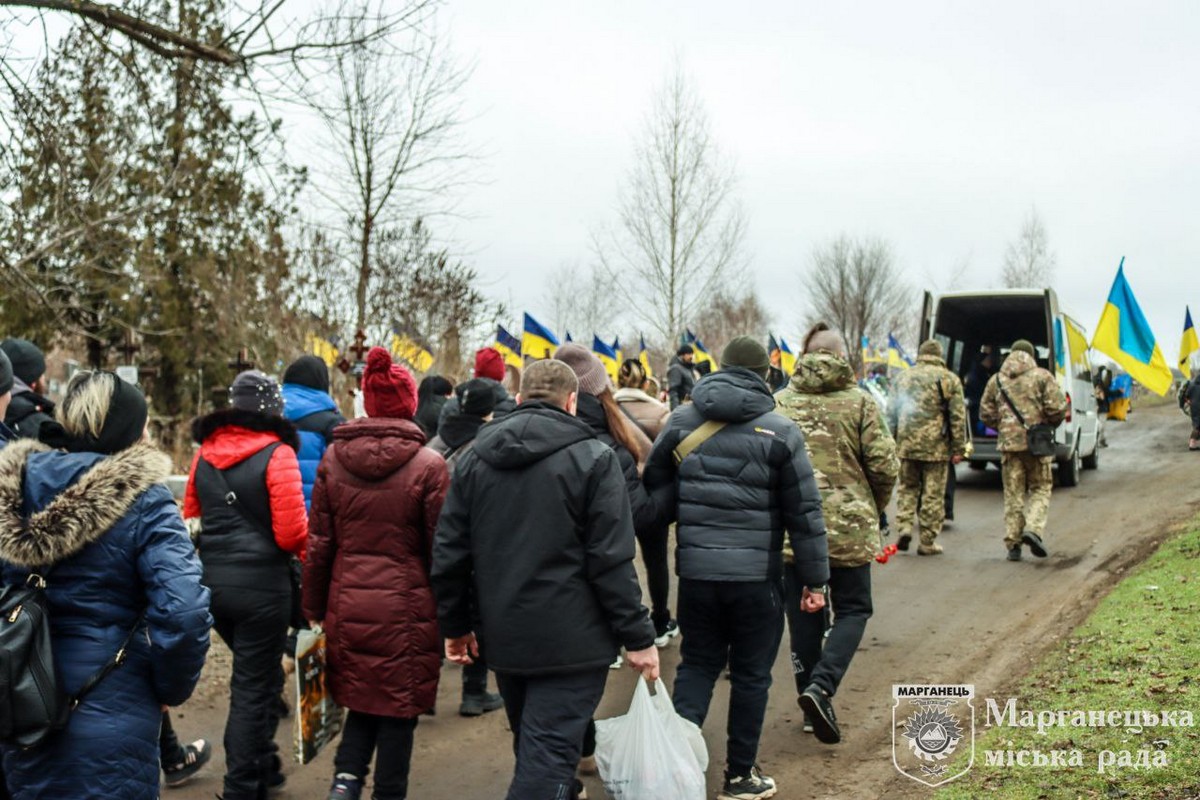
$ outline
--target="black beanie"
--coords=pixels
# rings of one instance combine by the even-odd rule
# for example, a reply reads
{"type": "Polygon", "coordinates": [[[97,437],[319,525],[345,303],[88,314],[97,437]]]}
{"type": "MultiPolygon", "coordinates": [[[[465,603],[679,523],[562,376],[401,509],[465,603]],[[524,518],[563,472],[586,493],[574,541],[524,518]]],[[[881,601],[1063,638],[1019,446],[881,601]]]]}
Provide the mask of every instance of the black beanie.
{"type": "Polygon", "coordinates": [[[262,413],[274,416],[283,416],[284,402],[279,384],[262,372],[255,370],[249,370],[238,374],[229,390],[231,406],[242,410],[262,413]]]}
{"type": "Polygon", "coordinates": [[[460,412],[464,414],[480,417],[485,417],[493,412],[497,401],[497,395],[495,384],[485,379],[476,378],[466,382],[458,391],[460,412]]]}
{"type": "Polygon", "coordinates": [[[283,376],[283,383],[303,386],[328,393],[330,384],[328,367],[322,359],[314,355],[304,355],[297,359],[288,366],[283,376]]]}
{"type": "Polygon", "coordinates": [[[683,344],[677,349],[676,354],[679,358],[685,355],[694,355],[694,348],[689,344],[683,344]]]}
{"type": "Polygon", "coordinates": [[[46,374],[46,362],[42,352],[38,347],[28,340],[16,338],[11,338],[0,342],[0,347],[8,357],[11,364],[12,373],[27,385],[31,385],[46,374]]]}
{"type": "Polygon", "coordinates": [[[14,375],[12,365],[7,355],[0,348],[0,395],[4,395],[12,389],[14,382],[14,375]]]}
{"type": "MultiPolygon", "coordinates": [[[[68,433],[58,420],[43,422],[38,431],[40,441],[52,447],[73,452],[90,452],[110,455],[127,449],[142,439],[148,417],[148,409],[145,399],[140,390],[111,372],[97,371],[92,376],[109,375],[113,377],[113,391],[109,409],[98,437],[88,434],[76,435],[68,433]]],[[[69,392],[59,410],[60,416],[70,405],[72,396],[69,392]]]]}
{"type": "Polygon", "coordinates": [[[722,367],[740,367],[750,370],[765,379],[768,374],[770,366],[768,354],[765,347],[757,339],[747,336],[738,336],[729,342],[722,353],[721,360],[722,367]]]}

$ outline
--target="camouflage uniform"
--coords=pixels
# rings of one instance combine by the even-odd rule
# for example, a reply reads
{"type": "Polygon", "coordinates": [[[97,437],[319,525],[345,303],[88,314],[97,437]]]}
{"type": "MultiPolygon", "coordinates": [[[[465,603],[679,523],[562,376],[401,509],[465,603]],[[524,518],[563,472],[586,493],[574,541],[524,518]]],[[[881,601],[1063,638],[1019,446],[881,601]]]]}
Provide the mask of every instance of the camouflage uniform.
{"type": "Polygon", "coordinates": [[[966,456],[967,426],[962,384],[958,377],[945,368],[943,359],[934,355],[920,355],[915,367],[901,374],[893,384],[888,415],[901,461],[898,495],[897,526],[902,536],[907,536],[917,520],[920,526],[920,543],[925,547],[933,545],[945,522],[944,494],[952,456],[966,456]]]}
{"type": "Polygon", "coordinates": [[[776,394],[777,412],[794,421],[801,428],[820,491],[828,538],[830,566],[853,567],[870,563],[879,551],[879,516],[890,500],[898,472],[895,445],[874,399],[856,386],[850,363],[832,354],[821,351],[802,356],[789,386],[776,394]]]}
{"type": "Polygon", "coordinates": [[[987,425],[997,430],[1004,490],[1005,522],[1005,546],[1011,549],[1020,545],[1023,532],[1028,531],[1043,537],[1052,489],[1051,457],[1034,457],[1028,452],[1027,431],[999,390],[1001,383],[1029,425],[1047,424],[1056,426],[1062,422],[1067,412],[1067,401],[1053,374],[1038,366],[1031,355],[1018,351],[1008,356],[999,373],[989,380],[980,403],[980,419],[987,425]]]}
{"type": "Polygon", "coordinates": [[[785,570],[786,606],[795,684],[799,694],[812,684],[830,696],[835,694],[863,637],[868,620],[873,612],[869,566],[880,549],[879,518],[891,497],[898,469],[894,445],[876,401],[857,386],[849,362],[828,352],[820,351],[801,356],[789,385],[776,395],[778,413],[794,421],[804,433],[805,442],[821,496],[827,534],[830,569],[828,602],[834,618],[826,639],[823,615],[802,613],[799,606],[801,594],[797,581],[785,570]]]}

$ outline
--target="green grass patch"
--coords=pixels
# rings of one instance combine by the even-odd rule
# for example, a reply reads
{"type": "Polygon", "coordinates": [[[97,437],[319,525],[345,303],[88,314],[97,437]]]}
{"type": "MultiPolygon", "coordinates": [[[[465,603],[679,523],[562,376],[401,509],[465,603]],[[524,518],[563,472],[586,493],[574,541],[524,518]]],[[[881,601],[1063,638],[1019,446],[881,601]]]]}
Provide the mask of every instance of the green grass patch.
{"type": "MultiPolygon", "coordinates": [[[[1196,727],[1144,727],[1138,732],[1122,725],[1097,727],[1052,726],[1041,736],[1036,727],[984,726],[986,714],[982,699],[976,699],[977,740],[973,772],[933,795],[938,800],[971,800],[985,795],[1032,800],[1043,798],[1113,798],[1179,800],[1200,798],[1200,619],[1200,519],[1186,533],[1168,540],[1142,565],[1121,581],[1079,628],[1040,663],[1018,688],[1017,709],[1039,711],[1191,711],[1196,727]],[[984,753],[988,751],[1081,751],[1081,767],[989,766],[984,753]],[[1098,773],[1100,753],[1105,750],[1117,753],[1147,751],[1166,766],[1146,769],[1113,765],[1098,773]]],[[[1007,699],[996,697],[1001,708],[1007,699]]]]}

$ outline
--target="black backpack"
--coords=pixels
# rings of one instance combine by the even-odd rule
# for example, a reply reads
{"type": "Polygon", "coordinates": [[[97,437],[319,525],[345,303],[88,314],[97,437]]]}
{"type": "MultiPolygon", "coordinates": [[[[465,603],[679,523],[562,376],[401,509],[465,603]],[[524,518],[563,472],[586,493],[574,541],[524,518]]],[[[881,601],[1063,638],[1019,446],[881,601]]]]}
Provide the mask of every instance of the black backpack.
{"type": "Polygon", "coordinates": [[[0,587],[0,743],[25,749],[33,748],[45,742],[55,732],[65,726],[72,710],[110,673],[124,662],[128,647],[144,618],[144,614],[138,618],[115,656],[101,669],[87,680],[74,696],[67,695],[60,684],[52,654],[49,605],[46,593],[48,570],[28,575],[24,585],[0,587]]]}

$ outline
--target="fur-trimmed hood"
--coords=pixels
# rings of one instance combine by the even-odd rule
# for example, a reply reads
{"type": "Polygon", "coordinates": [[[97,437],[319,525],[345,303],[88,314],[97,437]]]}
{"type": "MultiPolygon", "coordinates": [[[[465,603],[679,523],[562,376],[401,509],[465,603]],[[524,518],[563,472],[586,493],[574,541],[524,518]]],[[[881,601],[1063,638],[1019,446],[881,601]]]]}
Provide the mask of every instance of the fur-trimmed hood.
{"type": "Polygon", "coordinates": [[[39,458],[79,459],[87,456],[56,452],[33,440],[19,440],[0,450],[0,559],[23,568],[45,567],[71,557],[106,533],[124,517],[144,492],[167,477],[172,469],[168,456],[149,445],[140,443],[111,456],[100,458],[75,481],[59,491],[45,507],[26,518],[22,514],[25,503],[26,472],[30,456],[45,454],[39,458]]]}
{"type": "Polygon", "coordinates": [[[298,452],[300,448],[300,440],[298,430],[292,421],[278,416],[235,408],[229,408],[216,411],[195,419],[192,424],[193,439],[201,445],[220,429],[226,427],[239,427],[252,431],[276,434],[282,442],[298,452]]]}

